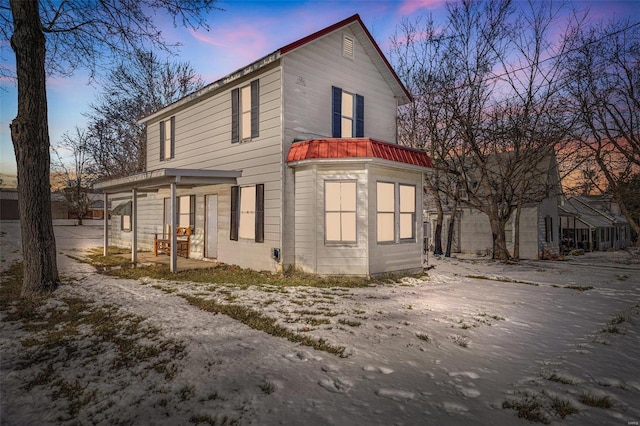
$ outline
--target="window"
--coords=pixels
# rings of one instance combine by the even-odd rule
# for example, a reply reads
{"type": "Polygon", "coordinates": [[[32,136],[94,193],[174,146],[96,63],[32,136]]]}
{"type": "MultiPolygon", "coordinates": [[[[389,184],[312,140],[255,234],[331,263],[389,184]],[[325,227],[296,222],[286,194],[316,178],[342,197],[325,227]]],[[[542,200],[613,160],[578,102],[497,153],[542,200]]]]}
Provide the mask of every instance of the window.
{"type": "Polygon", "coordinates": [[[121,231],[132,231],[132,225],[131,221],[132,215],[132,203],[130,200],[129,202],[122,204],[114,209],[113,214],[121,214],[121,220],[120,227],[121,231]]]}
{"type": "Polygon", "coordinates": [[[377,198],[377,242],[382,243],[391,243],[396,242],[396,231],[398,232],[398,241],[415,241],[416,235],[416,187],[413,185],[399,184],[386,182],[378,182],[376,190],[377,198]]]}
{"type": "Polygon", "coordinates": [[[346,92],[337,87],[332,87],[332,137],[341,137],[345,138],[356,137],[364,137],[364,100],[363,96],[346,92]]]}
{"type": "Polygon", "coordinates": [[[377,182],[377,242],[395,242],[395,186],[393,183],[377,182]]]}
{"type": "Polygon", "coordinates": [[[343,56],[353,59],[354,57],[354,39],[351,37],[345,34],[344,36],[343,34],[343,56]]]}
{"type": "Polygon", "coordinates": [[[250,84],[238,89],[232,90],[232,143],[248,140],[259,136],[259,80],[253,80],[250,84]]]}
{"type": "Polygon", "coordinates": [[[169,120],[161,121],[160,124],[160,161],[168,160],[174,158],[175,152],[175,117],[171,117],[169,120]]]}
{"type": "Polygon", "coordinates": [[[399,202],[400,210],[400,222],[399,224],[400,240],[415,240],[415,231],[416,201],[415,186],[401,184],[399,187],[399,192],[400,198],[399,202]]]}
{"type": "Polygon", "coordinates": [[[325,181],[325,241],[332,243],[355,243],[357,231],[356,222],[356,181],[325,181]]]}
{"type": "Polygon", "coordinates": [[[546,216],[545,219],[545,242],[549,242],[553,241],[553,221],[551,216],[546,216]]]}
{"type": "Polygon", "coordinates": [[[231,189],[231,220],[230,239],[236,241],[239,239],[251,239],[257,242],[264,242],[264,184],[259,184],[254,186],[233,186],[231,189]]]}
{"type": "MultiPolygon", "coordinates": [[[[195,195],[187,195],[185,196],[180,196],[176,197],[176,227],[190,227],[193,234],[195,227],[195,195]]],[[[164,198],[164,230],[168,233],[171,222],[171,218],[170,214],[171,210],[170,198],[164,198]]]]}

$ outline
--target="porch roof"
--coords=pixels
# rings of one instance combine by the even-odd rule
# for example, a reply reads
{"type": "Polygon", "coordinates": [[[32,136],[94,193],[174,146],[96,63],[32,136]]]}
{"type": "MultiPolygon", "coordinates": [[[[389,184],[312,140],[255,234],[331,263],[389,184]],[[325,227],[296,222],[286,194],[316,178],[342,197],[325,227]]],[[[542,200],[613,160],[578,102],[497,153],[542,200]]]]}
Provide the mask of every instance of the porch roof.
{"type": "Polygon", "coordinates": [[[178,187],[190,187],[203,185],[224,184],[234,184],[243,172],[234,170],[228,171],[222,170],[184,169],[166,168],[141,173],[116,179],[109,180],[94,184],[94,188],[105,193],[114,193],[128,191],[135,189],[141,189],[156,190],[161,187],[165,187],[174,182],[178,187]]]}
{"type": "Polygon", "coordinates": [[[425,168],[432,168],[433,164],[427,153],[423,151],[406,147],[401,145],[384,142],[368,138],[329,138],[325,139],[316,139],[293,143],[288,153],[286,162],[290,163],[307,160],[320,159],[363,158],[375,158],[402,163],[425,168]]]}

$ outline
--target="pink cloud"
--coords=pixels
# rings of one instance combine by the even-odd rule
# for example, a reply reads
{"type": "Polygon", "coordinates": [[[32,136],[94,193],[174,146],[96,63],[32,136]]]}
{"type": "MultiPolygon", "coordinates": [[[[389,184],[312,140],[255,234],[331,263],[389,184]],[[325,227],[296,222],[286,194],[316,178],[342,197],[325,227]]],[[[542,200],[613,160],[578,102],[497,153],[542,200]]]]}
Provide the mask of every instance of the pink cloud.
{"type": "Polygon", "coordinates": [[[435,9],[444,5],[446,1],[442,0],[404,0],[397,11],[402,15],[410,15],[418,10],[423,9],[435,9]]]}

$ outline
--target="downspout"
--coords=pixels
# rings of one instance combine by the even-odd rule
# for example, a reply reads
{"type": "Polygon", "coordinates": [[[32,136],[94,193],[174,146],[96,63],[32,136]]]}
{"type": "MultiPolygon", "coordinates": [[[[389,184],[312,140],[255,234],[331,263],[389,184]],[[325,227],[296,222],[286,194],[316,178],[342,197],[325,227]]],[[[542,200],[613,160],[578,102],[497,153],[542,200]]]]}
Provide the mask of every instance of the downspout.
{"type": "Polygon", "coordinates": [[[106,191],[103,196],[104,197],[103,216],[103,256],[107,257],[108,253],[108,248],[109,240],[108,236],[109,218],[109,214],[108,203],[109,197],[106,191]]]}
{"type": "MultiPolygon", "coordinates": [[[[275,260],[276,264],[275,267],[277,272],[284,273],[284,218],[287,206],[285,199],[286,160],[284,147],[285,143],[284,112],[285,97],[284,88],[284,77],[283,66],[284,58],[280,56],[280,64],[279,69],[281,82],[280,87],[280,98],[281,96],[280,115],[281,141],[280,145],[281,155],[280,179],[281,185],[280,191],[281,203],[279,223],[280,229],[279,236],[280,258],[275,260]]],[[[295,223],[293,223],[294,229],[293,243],[295,247],[295,223]]],[[[295,187],[294,189],[294,197],[295,195],[295,187]]]]}

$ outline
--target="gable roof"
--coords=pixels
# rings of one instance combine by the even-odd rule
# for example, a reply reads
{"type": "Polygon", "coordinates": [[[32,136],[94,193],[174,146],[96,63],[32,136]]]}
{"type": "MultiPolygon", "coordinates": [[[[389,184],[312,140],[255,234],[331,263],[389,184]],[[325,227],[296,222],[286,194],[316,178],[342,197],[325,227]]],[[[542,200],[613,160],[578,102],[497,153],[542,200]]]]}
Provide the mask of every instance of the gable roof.
{"type": "Polygon", "coordinates": [[[400,105],[407,103],[412,99],[410,94],[365,26],[359,15],[357,14],[286,45],[248,65],[231,73],[212,83],[176,101],[145,117],[140,118],[138,122],[142,124],[164,114],[173,109],[192,102],[225,86],[246,75],[264,67],[278,60],[283,56],[342,28],[350,27],[382,76],[398,99],[400,105]]]}
{"type": "Polygon", "coordinates": [[[287,163],[316,159],[370,158],[375,158],[427,168],[433,168],[431,160],[426,152],[395,144],[388,143],[368,138],[330,138],[328,139],[316,139],[293,143],[287,157],[287,163]]]}

